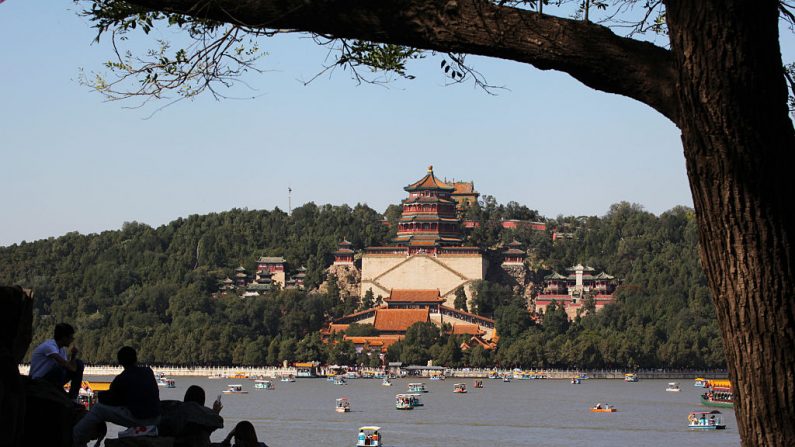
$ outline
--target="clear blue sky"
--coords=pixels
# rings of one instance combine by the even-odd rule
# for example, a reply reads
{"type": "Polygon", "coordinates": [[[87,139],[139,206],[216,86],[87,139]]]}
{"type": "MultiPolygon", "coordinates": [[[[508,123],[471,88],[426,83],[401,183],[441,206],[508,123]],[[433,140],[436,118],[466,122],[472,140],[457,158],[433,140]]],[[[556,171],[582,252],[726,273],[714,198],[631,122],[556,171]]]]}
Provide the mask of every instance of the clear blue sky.
{"type": "MultiPolygon", "coordinates": [[[[3,79],[0,85],[0,161],[4,182],[0,194],[0,246],[74,232],[89,233],[118,228],[127,220],[157,226],[182,216],[228,210],[234,207],[260,209],[287,208],[287,187],[293,187],[293,206],[310,201],[320,204],[366,203],[379,211],[405,197],[402,187],[421,177],[430,163],[438,176],[474,181],[477,190],[503,203],[514,200],[547,215],[603,215],[611,204],[621,201],[637,202],[655,214],[691,202],[678,129],[649,107],[622,97],[592,91],[567,76],[508,61],[472,59],[489,81],[509,88],[493,97],[468,85],[446,86],[436,56],[410,66],[417,80],[396,82],[387,88],[357,84],[342,70],[305,86],[298,79],[308,79],[320,70],[326,51],[295,35],[262,41],[269,53],[259,64],[267,73],[246,77],[257,99],[216,101],[207,96],[173,105],[146,119],[152,109],[129,110],[121,103],[110,103],[77,82],[80,67],[95,71],[111,56],[108,43],[92,44],[94,33],[85,19],[75,15],[75,3],[7,0],[0,5],[0,33],[3,79]]],[[[171,39],[169,30],[155,35],[171,39]]]]}

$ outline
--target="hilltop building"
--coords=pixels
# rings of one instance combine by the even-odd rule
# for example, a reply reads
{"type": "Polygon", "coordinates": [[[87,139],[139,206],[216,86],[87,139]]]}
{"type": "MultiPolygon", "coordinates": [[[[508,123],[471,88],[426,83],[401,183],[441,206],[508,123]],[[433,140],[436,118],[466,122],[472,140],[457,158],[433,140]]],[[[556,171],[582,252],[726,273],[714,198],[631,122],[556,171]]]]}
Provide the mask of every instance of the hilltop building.
{"type": "Polygon", "coordinates": [[[402,202],[402,214],[398,223],[397,234],[391,246],[367,247],[362,256],[360,297],[364,296],[371,289],[374,295],[389,296],[393,289],[439,289],[444,300],[451,303],[456,289],[463,286],[469,297],[469,285],[472,281],[485,279],[488,263],[478,247],[464,246],[464,236],[461,221],[457,214],[457,203],[452,196],[456,188],[441,181],[434,174],[430,165],[425,176],[403,189],[410,194],[402,202]]]}
{"type": "Polygon", "coordinates": [[[257,279],[261,273],[265,272],[269,273],[273,283],[278,284],[281,288],[285,287],[287,278],[286,277],[286,260],[282,257],[260,257],[257,261],[257,279]]]}
{"type": "Polygon", "coordinates": [[[491,319],[445,306],[439,290],[422,290],[392,289],[382,306],[361,311],[336,319],[322,332],[327,335],[347,330],[350,324],[371,324],[378,332],[377,336],[360,337],[356,336],[344,336],[344,340],[350,340],[355,345],[358,352],[367,351],[385,352],[389,346],[404,338],[408,327],[418,322],[432,322],[438,326],[449,325],[452,334],[470,336],[469,345],[479,344],[490,349],[495,346],[495,321],[491,319]]]}
{"type": "Polygon", "coordinates": [[[614,292],[617,286],[617,282],[614,277],[603,272],[596,275],[592,274],[595,270],[591,267],[578,264],[567,269],[568,275],[564,276],[554,272],[544,278],[544,286],[541,292],[535,297],[535,308],[536,312],[544,311],[553,301],[565,309],[570,318],[576,316],[578,312],[582,312],[585,299],[592,298],[594,302],[594,308],[597,312],[606,305],[614,302],[614,292]]]}

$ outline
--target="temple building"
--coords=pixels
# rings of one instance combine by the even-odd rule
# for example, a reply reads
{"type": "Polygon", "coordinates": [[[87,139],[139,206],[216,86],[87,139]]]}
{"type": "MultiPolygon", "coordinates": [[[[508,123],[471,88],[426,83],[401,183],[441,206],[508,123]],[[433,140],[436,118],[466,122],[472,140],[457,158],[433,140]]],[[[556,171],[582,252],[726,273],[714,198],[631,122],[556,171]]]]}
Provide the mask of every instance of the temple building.
{"type": "Polygon", "coordinates": [[[338,245],[337,251],[333,252],[334,260],[333,265],[352,265],[354,262],[354,252],[352,249],[352,245],[348,240],[343,239],[338,245]]]}
{"type": "Polygon", "coordinates": [[[378,332],[377,336],[360,337],[356,336],[342,338],[352,341],[359,352],[363,350],[385,352],[389,346],[402,339],[411,325],[420,322],[432,322],[440,327],[448,323],[451,334],[468,336],[470,342],[493,348],[495,339],[495,321],[491,319],[445,306],[439,290],[419,290],[395,289],[390,291],[382,306],[361,311],[335,319],[323,332],[324,336],[347,330],[350,324],[371,324],[378,332]]]}
{"type": "Polygon", "coordinates": [[[245,287],[248,281],[248,276],[244,267],[241,266],[235,269],[235,277],[234,282],[237,287],[245,287]]]}
{"type": "Polygon", "coordinates": [[[277,284],[281,287],[285,287],[287,278],[286,277],[286,260],[282,257],[260,257],[257,261],[257,277],[259,277],[260,273],[265,272],[270,273],[273,283],[277,284]]]}
{"type": "Polygon", "coordinates": [[[459,214],[478,202],[479,193],[474,190],[474,182],[460,182],[454,180],[450,182],[454,189],[450,196],[456,203],[459,214]]]}
{"type": "Polygon", "coordinates": [[[595,310],[598,311],[606,305],[614,302],[614,293],[617,286],[617,282],[614,277],[603,272],[596,275],[592,274],[595,270],[591,267],[578,264],[567,269],[568,275],[564,276],[554,272],[544,278],[544,286],[541,292],[535,297],[535,312],[542,312],[554,301],[565,310],[571,319],[583,310],[584,300],[593,298],[595,310]]]}
{"type": "Polygon", "coordinates": [[[502,254],[503,259],[502,264],[505,265],[520,265],[524,264],[525,259],[527,255],[526,251],[522,249],[522,244],[514,239],[508,246],[509,248],[503,251],[502,254]]]}
{"type": "MultiPolygon", "coordinates": [[[[402,215],[398,222],[397,235],[389,246],[365,248],[362,258],[360,297],[364,296],[370,289],[375,296],[389,296],[393,289],[439,289],[441,298],[451,304],[456,290],[461,286],[470,297],[469,283],[485,278],[488,263],[478,247],[463,246],[465,239],[460,219],[457,214],[457,202],[451,197],[456,188],[436,178],[431,165],[425,176],[404,188],[408,195],[402,202],[402,215]]],[[[338,257],[342,260],[342,245],[335,255],[335,262],[338,257]]]]}

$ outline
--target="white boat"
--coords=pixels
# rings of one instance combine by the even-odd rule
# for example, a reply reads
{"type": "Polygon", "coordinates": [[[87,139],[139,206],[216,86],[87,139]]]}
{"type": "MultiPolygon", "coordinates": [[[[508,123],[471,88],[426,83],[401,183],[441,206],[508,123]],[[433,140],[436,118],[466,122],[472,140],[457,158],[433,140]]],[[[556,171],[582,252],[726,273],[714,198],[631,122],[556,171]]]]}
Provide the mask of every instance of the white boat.
{"type": "Polygon", "coordinates": [[[164,373],[160,373],[157,375],[156,382],[158,387],[175,388],[175,380],[167,378],[164,373]]]}
{"type": "Polygon", "coordinates": [[[389,378],[384,378],[382,382],[382,386],[392,386],[392,383],[389,378]]]}
{"type": "Polygon", "coordinates": [[[345,377],[341,376],[335,376],[332,382],[336,385],[347,385],[347,381],[346,381],[345,377]]]}
{"type": "Polygon", "coordinates": [[[281,382],[295,382],[295,377],[291,374],[284,374],[286,375],[282,375],[280,379],[281,382]]]}
{"type": "Polygon", "coordinates": [[[209,379],[217,380],[218,379],[222,379],[226,378],[223,374],[217,373],[215,374],[213,374],[207,377],[209,379]]]}
{"type": "Polygon", "coordinates": [[[725,429],[726,425],[721,422],[721,413],[717,409],[709,412],[691,412],[688,416],[688,429],[709,430],[716,430],[725,429]]]}
{"type": "Polygon", "coordinates": [[[699,377],[694,379],[694,387],[697,387],[706,388],[708,383],[708,380],[704,378],[699,377]]]}
{"type": "Polygon", "coordinates": [[[397,394],[395,397],[395,408],[399,410],[413,410],[414,406],[411,395],[409,394],[397,394]]]}
{"type": "Polygon", "coordinates": [[[255,380],[254,388],[257,389],[269,390],[273,390],[275,388],[274,387],[273,383],[269,380],[255,380]]]}
{"type": "Polygon", "coordinates": [[[454,388],[453,392],[456,393],[467,393],[466,383],[456,383],[455,385],[454,383],[454,388]]]}
{"type": "Polygon", "coordinates": [[[364,426],[359,429],[358,437],[356,447],[379,447],[383,445],[380,433],[380,427],[374,426],[364,426]]]}
{"type": "Polygon", "coordinates": [[[426,393],[428,392],[426,388],[424,383],[409,383],[408,386],[408,392],[411,393],[426,393]]]}
{"type": "Polygon", "coordinates": [[[347,397],[343,397],[336,399],[335,410],[335,411],[341,413],[350,412],[351,408],[350,403],[347,397]]]}
{"type": "Polygon", "coordinates": [[[669,392],[681,392],[680,387],[677,382],[672,382],[667,384],[666,391],[669,392]]]}
{"type": "Polygon", "coordinates": [[[227,390],[225,390],[221,391],[225,394],[248,394],[248,391],[244,390],[243,391],[243,386],[240,384],[230,384],[227,386],[227,390]]]}
{"type": "Polygon", "coordinates": [[[639,380],[637,374],[631,373],[626,373],[624,379],[625,382],[638,382],[639,380]]]}

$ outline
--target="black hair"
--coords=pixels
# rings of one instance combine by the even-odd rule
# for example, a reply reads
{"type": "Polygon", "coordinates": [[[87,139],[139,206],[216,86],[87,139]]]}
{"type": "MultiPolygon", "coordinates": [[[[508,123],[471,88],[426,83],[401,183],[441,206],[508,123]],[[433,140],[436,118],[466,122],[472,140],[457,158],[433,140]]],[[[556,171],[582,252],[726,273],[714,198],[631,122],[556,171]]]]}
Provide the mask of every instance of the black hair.
{"type": "Polygon", "coordinates": [[[117,359],[119,363],[124,367],[134,366],[137,362],[137,354],[134,348],[128,346],[124,346],[118,351],[117,355],[117,359]]]}
{"type": "Polygon", "coordinates": [[[206,397],[205,392],[200,386],[196,385],[190,385],[186,391],[183,400],[185,402],[194,402],[199,404],[203,406],[205,402],[206,397]]]}
{"type": "Polygon", "coordinates": [[[54,329],[54,340],[60,340],[66,337],[72,336],[75,332],[74,328],[70,325],[66,323],[57,323],[54,329]]]}

